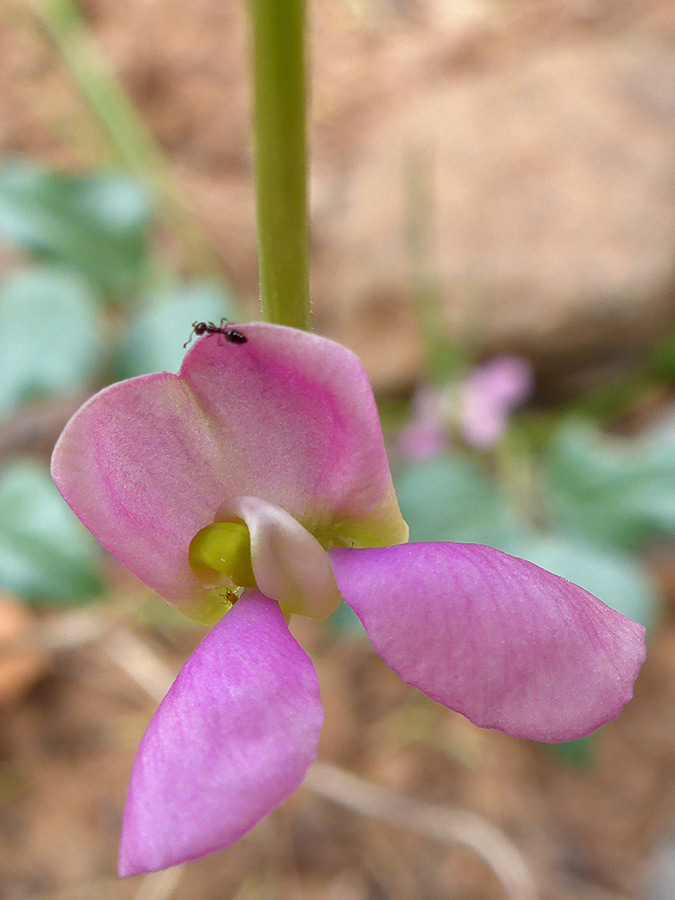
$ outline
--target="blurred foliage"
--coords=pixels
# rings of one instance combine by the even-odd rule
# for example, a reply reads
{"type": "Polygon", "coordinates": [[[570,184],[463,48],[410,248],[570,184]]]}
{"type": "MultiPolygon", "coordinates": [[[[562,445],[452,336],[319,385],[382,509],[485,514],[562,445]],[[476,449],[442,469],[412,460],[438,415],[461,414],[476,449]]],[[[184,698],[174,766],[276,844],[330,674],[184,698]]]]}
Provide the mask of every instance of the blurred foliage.
{"type": "Polygon", "coordinates": [[[114,174],[75,176],[40,168],[20,161],[5,163],[0,169],[0,234],[8,241],[40,258],[56,263],[85,276],[105,296],[137,291],[143,283],[148,269],[151,216],[147,197],[137,183],[126,177],[114,174]]]}
{"type": "Polygon", "coordinates": [[[115,377],[121,379],[156,371],[178,372],[185,353],[184,344],[190,337],[191,324],[196,320],[220,322],[222,316],[232,320],[236,315],[234,300],[222,286],[214,283],[195,283],[151,296],[148,304],[134,319],[120,349],[115,377]]]}
{"type": "MultiPolygon", "coordinates": [[[[563,420],[537,463],[539,477],[524,509],[514,502],[514,490],[461,450],[429,460],[408,463],[397,476],[396,485],[402,512],[411,529],[411,541],[449,540],[486,544],[529,560],[581,585],[620,612],[650,626],[658,616],[658,592],[640,561],[626,554],[626,549],[636,550],[653,540],[675,535],[675,443],[669,430],[655,431],[632,441],[605,437],[589,423],[563,420]]],[[[519,483],[515,492],[522,499],[523,486],[519,483]]]]}
{"type": "Polygon", "coordinates": [[[650,369],[652,373],[658,377],[672,381],[675,380],[675,334],[671,334],[669,337],[656,347],[650,361],[650,369]]]}
{"type": "Polygon", "coordinates": [[[12,411],[27,401],[55,394],[71,392],[82,389],[96,372],[100,351],[97,322],[96,296],[87,282],[78,275],[65,271],[44,267],[22,272],[0,284],[0,358],[3,364],[3,376],[0,382],[0,416],[12,411]]]}
{"type": "MultiPolygon", "coordinates": [[[[235,301],[222,284],[215,282],[180,283],[175,273],[167,269],[153,240],[154,224],[146,193],[134,180],[118,174],[74,175],[47,170],[21,160],[0,164],[0,238],[22,254],[22,261],[0,284],[0,357],[4,374],[0,382],[0,421],[12,415],[17,423],[34,401],[93,392],[113,380],[154,371],[178,371],[193,321],[236,317],[235,301]]],[[[102,593],[107,587],[100,574],[102,550],[64,503],[49,476],[48,461],[25,458],[6,463],[0,471],[0,585],[34,604],[78,603],[102,593]]]]}
{"type": "Polygon", "coordinates": [[[0,584],[31,602],[49,604],[87,600],[103,591],[104,585],[98,573],[101,554],[97,543],[76,518],[59,495],[45,465],[21,459],[5,467],[0,473],[0,584]]]}
{"type": "Polygon", "coordinates": [[[613,546],[637,549],[655,537],[675,534],[675,440],[670,429],[648,432],[632,441],[613,439],[603,435],[589,423],[570,421],[563,423],[554,435],[548,458],[549,500],[552,518],[564,529],[613,546]]]}
{"type": "Polygon", "coordinates": [[[454,453],[412,463],[400,472],[396,480],[396,488],[402,513],[410,528],[412,541],[452,541],[498,545],[516,524],[515,514],[510,508],[507,497],[497,482],[483,473],[479,461],[461,453],[454,453]]]}

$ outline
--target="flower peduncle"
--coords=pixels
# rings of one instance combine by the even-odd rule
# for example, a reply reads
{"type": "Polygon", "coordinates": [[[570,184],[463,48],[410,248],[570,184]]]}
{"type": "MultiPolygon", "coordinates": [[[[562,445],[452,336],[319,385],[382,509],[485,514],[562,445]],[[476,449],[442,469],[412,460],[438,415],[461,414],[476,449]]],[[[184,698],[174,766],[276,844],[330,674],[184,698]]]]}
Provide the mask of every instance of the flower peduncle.
{"type": "Polygon", "coordinates": [[[305,59],[305,0],[285,0],[281,2],[266,0],[248,0],[254,80],[254,148],[257,203],[257,227],[261,301],[263,317],[268,322],[310,330],[309,269],[309,230],[307,204],[307,167],[305,59]]]}

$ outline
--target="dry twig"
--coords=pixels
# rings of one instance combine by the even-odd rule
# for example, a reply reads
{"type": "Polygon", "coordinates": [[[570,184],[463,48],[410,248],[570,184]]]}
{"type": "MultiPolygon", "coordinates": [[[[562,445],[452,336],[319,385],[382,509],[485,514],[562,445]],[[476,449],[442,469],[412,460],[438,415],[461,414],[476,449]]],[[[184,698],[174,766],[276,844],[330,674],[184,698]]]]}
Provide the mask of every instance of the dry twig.
{"type": "Polygon", "coordinates": [[[471,850],[483,860],[498,878],[510,900],[536,900],[537,893],[533,877],[522,855],[501,831],[476,814],[460,809],[425,803],[369,781],[330,764],[316,762],[309,771],[304,784],[319,795],[347,808],[451,845],[461,845],[471,850]]]}

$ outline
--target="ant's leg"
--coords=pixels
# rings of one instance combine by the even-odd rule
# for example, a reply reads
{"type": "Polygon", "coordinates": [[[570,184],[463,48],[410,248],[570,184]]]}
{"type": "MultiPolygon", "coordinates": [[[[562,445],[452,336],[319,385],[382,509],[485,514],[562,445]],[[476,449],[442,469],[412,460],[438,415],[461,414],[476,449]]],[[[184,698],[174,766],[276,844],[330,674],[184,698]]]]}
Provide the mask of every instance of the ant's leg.
{"type": "Polygon", "coordinates": [[[203,331],[199,327],[204,324],[197,320],[192,323],[192,331],[188,340],[183,346],[185,349],[191,343],[195,335],[203,333],[203,331]]]}

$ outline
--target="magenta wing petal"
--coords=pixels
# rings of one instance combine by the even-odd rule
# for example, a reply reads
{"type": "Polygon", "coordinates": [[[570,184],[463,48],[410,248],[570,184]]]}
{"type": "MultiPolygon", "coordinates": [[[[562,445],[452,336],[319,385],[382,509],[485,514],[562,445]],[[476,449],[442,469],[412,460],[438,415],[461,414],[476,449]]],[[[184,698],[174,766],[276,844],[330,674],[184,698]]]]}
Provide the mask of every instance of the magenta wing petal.
{"type": "Polygon", "coordinates": [[[632,695],[633,684],[645,656],[644,629],[614,611],[586,591],[530,563],[484,546],[466,544],[420,543],[381,549],[332,550],[330,555],[340,593],[361,619],[379,655],[405,680],[445,706],[462,713],[479,726],[498,729],[517,737],[553,742],[581,737],[614,718],[632,695]]]}
{"type": "Polygon", "coordinates": [[[286,799],[300,784],[315,756],[323,718],[317,676],[310,660],[291,635],[278,605],[256,592],[246,593],[227,616],[208,634],[185,665],[152,720],[143,739],[134,764],[124,818],[119,867],[122,876],[162,869],[227,847],[286,799]]]}

